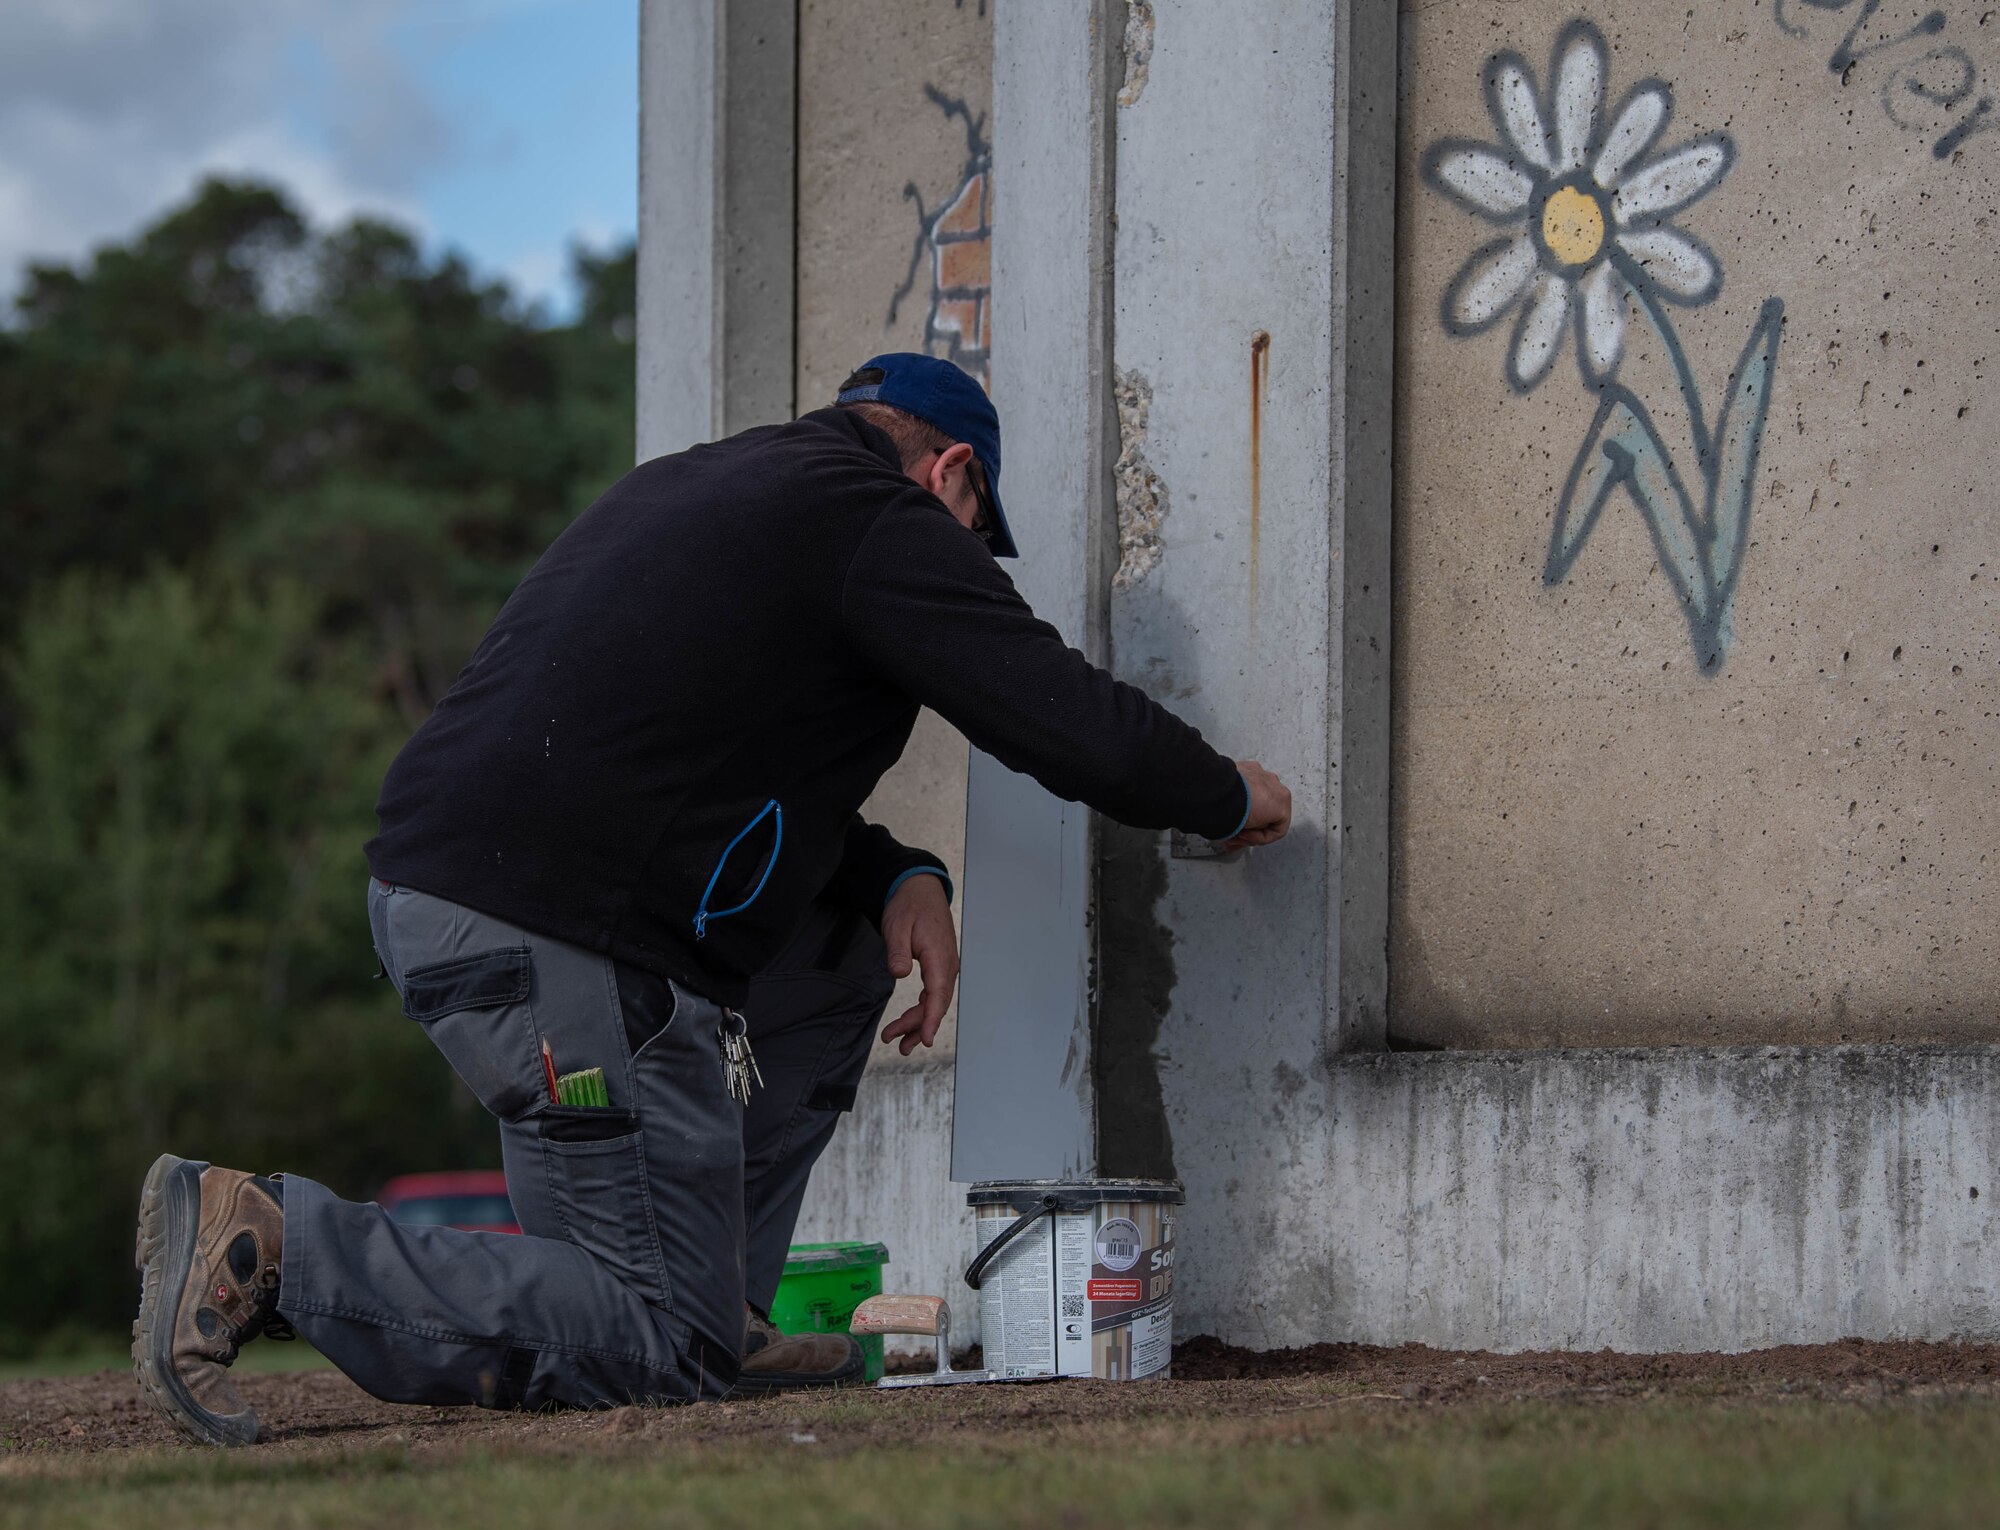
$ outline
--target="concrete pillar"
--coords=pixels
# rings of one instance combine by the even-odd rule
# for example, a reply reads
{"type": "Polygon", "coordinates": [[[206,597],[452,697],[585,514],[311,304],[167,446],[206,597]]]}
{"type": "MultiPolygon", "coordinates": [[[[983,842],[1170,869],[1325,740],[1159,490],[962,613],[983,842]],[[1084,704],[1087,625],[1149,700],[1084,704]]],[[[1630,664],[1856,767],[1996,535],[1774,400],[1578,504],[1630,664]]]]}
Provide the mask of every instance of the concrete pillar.
{"type": "MultiPolygon", "coordinates": [[[[1330,1053],[1380,1046],[1384,1032],[1390,400],[1394,217],[1395,7],[1383,0],[1228,8],[1164,0],[1071,8],[1005,8],[995,21],[995,394],[1009,439],[1008,497],[1023,528],[1022,589],[1084,651],[1177,708],[1229,753],[1257,756],[1292,783],[1299,821],[1290,842],[1225,865],[1161,836],[1092,820],[986,760],[973,761],[954,1177],[1092,1172],[1177,1175],[1190,1183],[1189,1236],[1249,1251],[1214,1267],[1216,1284],[1305,1278],[1324,1256],[1309,1222],[1282,1224],[1288,1179],[1324,1134],[1330,1053]]],[[[1207,1295],[1196,1272],[1183,1299],[1199,1325],[1207,1295]]]]}
{"type": "Polygon", "coordinates": [[[1164,836],[1105,826],[1099,860],[1098,1140],[1103,1171],[1182,1178],[1188,1243],[1230,1254],[1188,1263],[1176,1301],[1197,1331],[1226,1327],[1283,1342],[1309,1324],[1331,1255],[1324,1226],[1297,1199],[1323,1173],[1330,1123],[1329,1055],[1382,1042],[1384,990],[1389,397],[1394,161],[1394,7],[1375,0],[1219,9],[1188,0],[1134,7],[1117,127],[1115,366],[1123,451],[1117,476],[1120,559],[1110,598],[1115,670],[1167,699],[1223,750],[1275,768],[1294,790],[1295,832],[1283,844],[1222,862],[1164,836]]]}
{"type": "Polygon", "coordinates": [[[638,254],[637,448],[640,461],[793,414],[796,0],[641,0],[640,204],[638,254]]]}

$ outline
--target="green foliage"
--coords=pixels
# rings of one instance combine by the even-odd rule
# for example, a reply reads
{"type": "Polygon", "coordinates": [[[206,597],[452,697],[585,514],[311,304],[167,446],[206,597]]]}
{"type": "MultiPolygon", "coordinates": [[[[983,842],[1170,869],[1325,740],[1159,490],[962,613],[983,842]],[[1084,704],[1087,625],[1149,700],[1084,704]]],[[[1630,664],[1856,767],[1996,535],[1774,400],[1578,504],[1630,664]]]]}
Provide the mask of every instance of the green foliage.
{"type": "Polygon", "coordinates": [[[397,1170],[492,1162],[493,1130],[373,972],[363,893],[374,794],[394,750],[447,686],[499,603],[550,538],[631,462],[631,252],[576,257],[586,296],[576,325],[552,328],[454,258],[429,261],[405,232],[367,220],[318,236],[272,187],[212,183],[126,246],[28,275],[14,328],[0,331],[0,822],[0,1240],[0,1349],[129,1321],[131,1221],[139,1176],[160,1150],[261,1170],[288,1168],[362,1195],[397,1170]]]}
{"type": "Polygon", "coordinates": [[[10,679],[21,713],[19,776],[0,799],[0,1032],[10,1064],[0,1076],[0,1233],[11,1253],[0,1269],[0,1313],[80,1326],[119,1314],[129,1299],[132,1186],[161,1149],[257,1169],[290,1165],[363,1194],[400,1167],[488,1156],[492,1129],[454,1101],[451,1081],[423,1038],[367,980],[371,967],[359,846],[369,830],[371,796],[400,731],[360,684],[366,656],[315,638],[311,603],[294,585],[253,596],[228,585],[164,572],[122,593],[75,574],[31,604],[10,679]]]}
{"type": "Polygon", "coordinates": [[[0,546],[0,634],[13,631],[32,583],[80,566],[131,577],[160,562],[183,567],[213,559],[256,573],[296,572],[324,602],[327,622],[370,631],[407,722],[414,725],[441,693],[493,609],[556,532],[631,463],[633,253],[575,256],[584,302],[575,326],[542,327],[499,282],[480,282],[456,256],[429,263],[406,232],[366,219],[317,237],[277,190],[213,181],[127,247],[102,249],[82,268],[33,267],[22,290],[17,328],[0,332],[0,546]]]}

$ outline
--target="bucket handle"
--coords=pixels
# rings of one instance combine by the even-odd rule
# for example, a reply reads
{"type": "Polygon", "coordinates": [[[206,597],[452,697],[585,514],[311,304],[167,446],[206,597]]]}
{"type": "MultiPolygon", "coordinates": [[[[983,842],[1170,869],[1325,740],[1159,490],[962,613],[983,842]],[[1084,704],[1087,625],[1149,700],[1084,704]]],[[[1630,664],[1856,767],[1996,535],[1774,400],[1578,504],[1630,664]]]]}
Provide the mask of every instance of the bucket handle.
{"type": "Polygon", "coordinates": [[[974,1290],[979,1290],[985,1270],[997,1255],[1035,1220],[1056,1210],[1059,1204],[1059,1197],[1052,1193],[1042,1196],[1031,1209],[1023,1213],[978,1254],[964,1272],[965,1283],[974,1290]]]}

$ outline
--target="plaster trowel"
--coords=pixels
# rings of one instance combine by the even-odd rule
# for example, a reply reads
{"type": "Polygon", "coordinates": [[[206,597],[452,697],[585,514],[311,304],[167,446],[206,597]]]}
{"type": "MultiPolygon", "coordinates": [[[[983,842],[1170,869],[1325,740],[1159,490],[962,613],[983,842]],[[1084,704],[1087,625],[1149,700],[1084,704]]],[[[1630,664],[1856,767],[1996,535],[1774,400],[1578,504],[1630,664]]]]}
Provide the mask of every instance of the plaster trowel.
{"type": "Polygon", "coordinates": [[[936,1337],[935,1368],[932,1373],[885,1376],[876,1384],[880,1389],[1027,1379],[1006,1377],[987,1369],[956,1371],[951,1366],[949,1309],[945,1301],[937,1296],[889,1294],[867,1298],[854,1311],[848,1329],[854,1335],[915,1335],[936,1337]]]}

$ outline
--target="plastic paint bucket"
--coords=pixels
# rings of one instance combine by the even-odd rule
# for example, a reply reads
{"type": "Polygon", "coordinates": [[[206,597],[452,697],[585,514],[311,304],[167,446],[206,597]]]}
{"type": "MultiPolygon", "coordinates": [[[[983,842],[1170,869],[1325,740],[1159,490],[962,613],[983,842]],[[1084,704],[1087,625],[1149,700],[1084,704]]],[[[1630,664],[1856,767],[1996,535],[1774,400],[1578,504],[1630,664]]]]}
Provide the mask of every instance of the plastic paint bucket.
{"type": "Polygon", "coordinates": [[[1163,1180],[977,1181],[966,1197],[975,1217],[977,1256],[965,1276],[979,1292],[985,1366],[1005,1377],[1083,1376],[1125,1381],[1170,1375],[1176,1207],[1185,1200],[1181,1184],[1163,1180]]]}
{"type": "MultiPolygon", "coordinates": [[[[882,1268],[890,1259],[884,1244],[865,1242],[836,1242],[791,1245],[785,1270],[771,1304],[770,1320],[783,1333],[847,1332],[854,1309],[868,1297],[882,1293],[882,1268]]],[[[868,1381],[880,1380],[885,1368],[881,1335],[860,1338],[868,1381]]]]}

